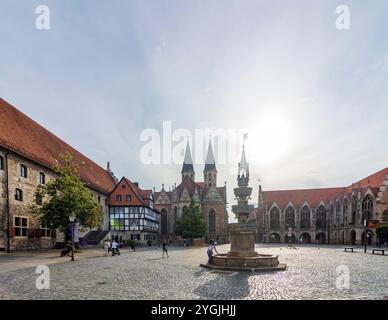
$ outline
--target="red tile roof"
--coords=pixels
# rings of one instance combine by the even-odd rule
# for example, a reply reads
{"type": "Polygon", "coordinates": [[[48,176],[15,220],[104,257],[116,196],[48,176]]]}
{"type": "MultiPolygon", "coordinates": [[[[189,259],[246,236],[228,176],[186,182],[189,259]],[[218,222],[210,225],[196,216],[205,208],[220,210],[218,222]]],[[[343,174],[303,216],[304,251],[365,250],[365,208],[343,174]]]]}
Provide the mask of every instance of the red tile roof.
{"type": "Polygon", "coordinates": [[[78,171],[83,182],[91,188],[108,194],[114,188],[115,183],[111,175],[104,169],[82,154],[62,140],[44,128],[20,111],[8,103],[0,97],[0,146],[10,150],[33,161],[52,169],[54,165],[61,161],[59,155],[69,151],[73,156],[73,161],[78,167],[78,171]]]}
{"type": "Polygon", "coordinates": [[[338,197],[341,198],[346,194],[351,194],[354,189],[360,190],[363,194],[369,187],[376,196],[379,189],[379,187],[383,185],[388,173],[388,167],[361,180],[347,187],[314,189],[294,190],[263,191],[264,202],[271,206],[275,202],[282,208],[288,205],[291,201],[293,205],[300,208],[306,200],[310,206],[315,207],[323,200],[326,204],[332,200],[334,200],[338,197]]]}
{"type": "Polygon", "coordinates": [[[306,200],[310,206],[315,207],[319,204],[322,200],[327,203],[331,198],[335,199],[338,194],[344,194],[345,188],[324,188],[320,189],[315,189],[293,190],[264,191],[263,192],[264,201],[269,204],[276,202],[279,207],[283,207],[287,206],[290,201],[293,205],[297,207],[301,207],[306,200]]]}

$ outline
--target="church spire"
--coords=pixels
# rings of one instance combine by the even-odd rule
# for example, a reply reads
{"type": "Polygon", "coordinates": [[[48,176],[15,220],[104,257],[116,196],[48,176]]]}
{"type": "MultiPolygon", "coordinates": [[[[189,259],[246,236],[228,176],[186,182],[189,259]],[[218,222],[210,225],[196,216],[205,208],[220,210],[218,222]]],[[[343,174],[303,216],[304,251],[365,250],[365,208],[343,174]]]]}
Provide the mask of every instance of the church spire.
{"type": "Polygon", "coordinates": [[[189,140],[187,140],[187,144],[185,152],[184,160],[182,168],[182,173],[181,171],[182,177],[182,181],[185,176],[189,176],[194,182],[195,178],[195,175],[191,153],[189,142],[189,140]]]}
{"type": "Polygon", "coordinates": [[[203,173],[204,173],[204,177],[205,187],[217,186],[217,171],[213,152],[212,145],[210,138],[209,139],[209,144],[206,158],[205,165],[203,173]]]}

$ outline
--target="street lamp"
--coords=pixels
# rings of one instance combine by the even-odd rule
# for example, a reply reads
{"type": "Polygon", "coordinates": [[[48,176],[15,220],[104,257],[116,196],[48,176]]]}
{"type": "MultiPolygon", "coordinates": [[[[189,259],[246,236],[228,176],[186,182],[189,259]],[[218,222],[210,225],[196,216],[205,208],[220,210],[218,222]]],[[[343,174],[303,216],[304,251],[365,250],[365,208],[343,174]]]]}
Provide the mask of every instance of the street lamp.
{"type": "Polygon", "coordinates": [[[364,253],[368,252],[367,251],[367,219],[365,219],[364,222],[364,253]]]}
{"type": "Polygon", "coordinates": [[[71,240],[72,238],[72,254],[71,261],[74,261],[74,235],[75,219],[76,218],[73,212],[69,217],[69,220],[72,225],[71,227],[72,229],[71,240]]]}

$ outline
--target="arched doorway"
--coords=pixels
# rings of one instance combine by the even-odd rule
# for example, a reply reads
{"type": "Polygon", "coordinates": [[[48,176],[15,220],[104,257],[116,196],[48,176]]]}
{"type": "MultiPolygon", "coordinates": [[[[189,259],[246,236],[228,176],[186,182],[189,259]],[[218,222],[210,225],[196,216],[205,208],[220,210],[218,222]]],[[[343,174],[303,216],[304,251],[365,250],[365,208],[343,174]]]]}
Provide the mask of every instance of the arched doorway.
{"type": "Polygon", "coordinates": [[[295,243],[296,241],[295,233],[294,235],[293,233],[291,237],[290,236],[289,238],[288,233],[286,233],[284,237],[284,243],[295,243]],[[290,239],[290,237],[291,238],[291,242],[290,239]]]}
{"type": "Polygon", "coordinates": [[[321,232],[317,234],[316,237],[316,243],[321,244],[325,244],[326,242],[326,237],[325,233],[321,232]]]}
{"type": "Polygon", "coordinates": [[[166,236],[168,234],[167,217],[167,213],[166,209],[163,208],[161,211],[161,234],[162,236],[166,236]]]}
{"type": "Polygon", "coordinates": [[[280,235],[277,233],[272,233],[269,238],[269,242],[272,243],[278,243],[282,242],[280,240],[280,235]]]}
{"type": "Polygon", "coordinates": [[[362,245],[365,245],[365,241],[367,245],[371,245],[372,243],[373,231],[368,229],[366,231],[367,237],[366,241],[365,238],[365,232],[363,232],[362,237],[362,245]]]}
{"type": "Polygon", "coordinates": [[[307,244],[311,243],[311,237],[309,233],[305,232],[301,234],[299,239],[300,241],[300,243],[307,244]]]}
{"type": "Polygon", "coordinates": [[[353,230],[351,231],[350,232],[350,244],[352,245],[356,245],[356,232],[357,231],[353,230]]]}

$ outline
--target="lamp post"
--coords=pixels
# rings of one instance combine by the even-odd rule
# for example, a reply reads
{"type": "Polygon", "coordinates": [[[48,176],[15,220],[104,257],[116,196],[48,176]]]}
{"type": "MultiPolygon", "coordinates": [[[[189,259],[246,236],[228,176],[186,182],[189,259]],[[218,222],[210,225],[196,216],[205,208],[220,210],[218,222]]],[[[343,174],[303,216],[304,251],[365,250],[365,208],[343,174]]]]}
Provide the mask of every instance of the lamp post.
{"type": "Polygon", "coordinates": [[[74,261],[74,234],[75,220],[75,216],[73,212],[69,217],[69,220],[72,225],[71,228],[72,232],[71,236],[72,242],[72,254],[71,261],[74,261]]]}
{"type": "Polygon", "coordinates": [[[364,253],[368,252],[367,251],[367,221],[368,220],[364,219],[364,253]]]}

